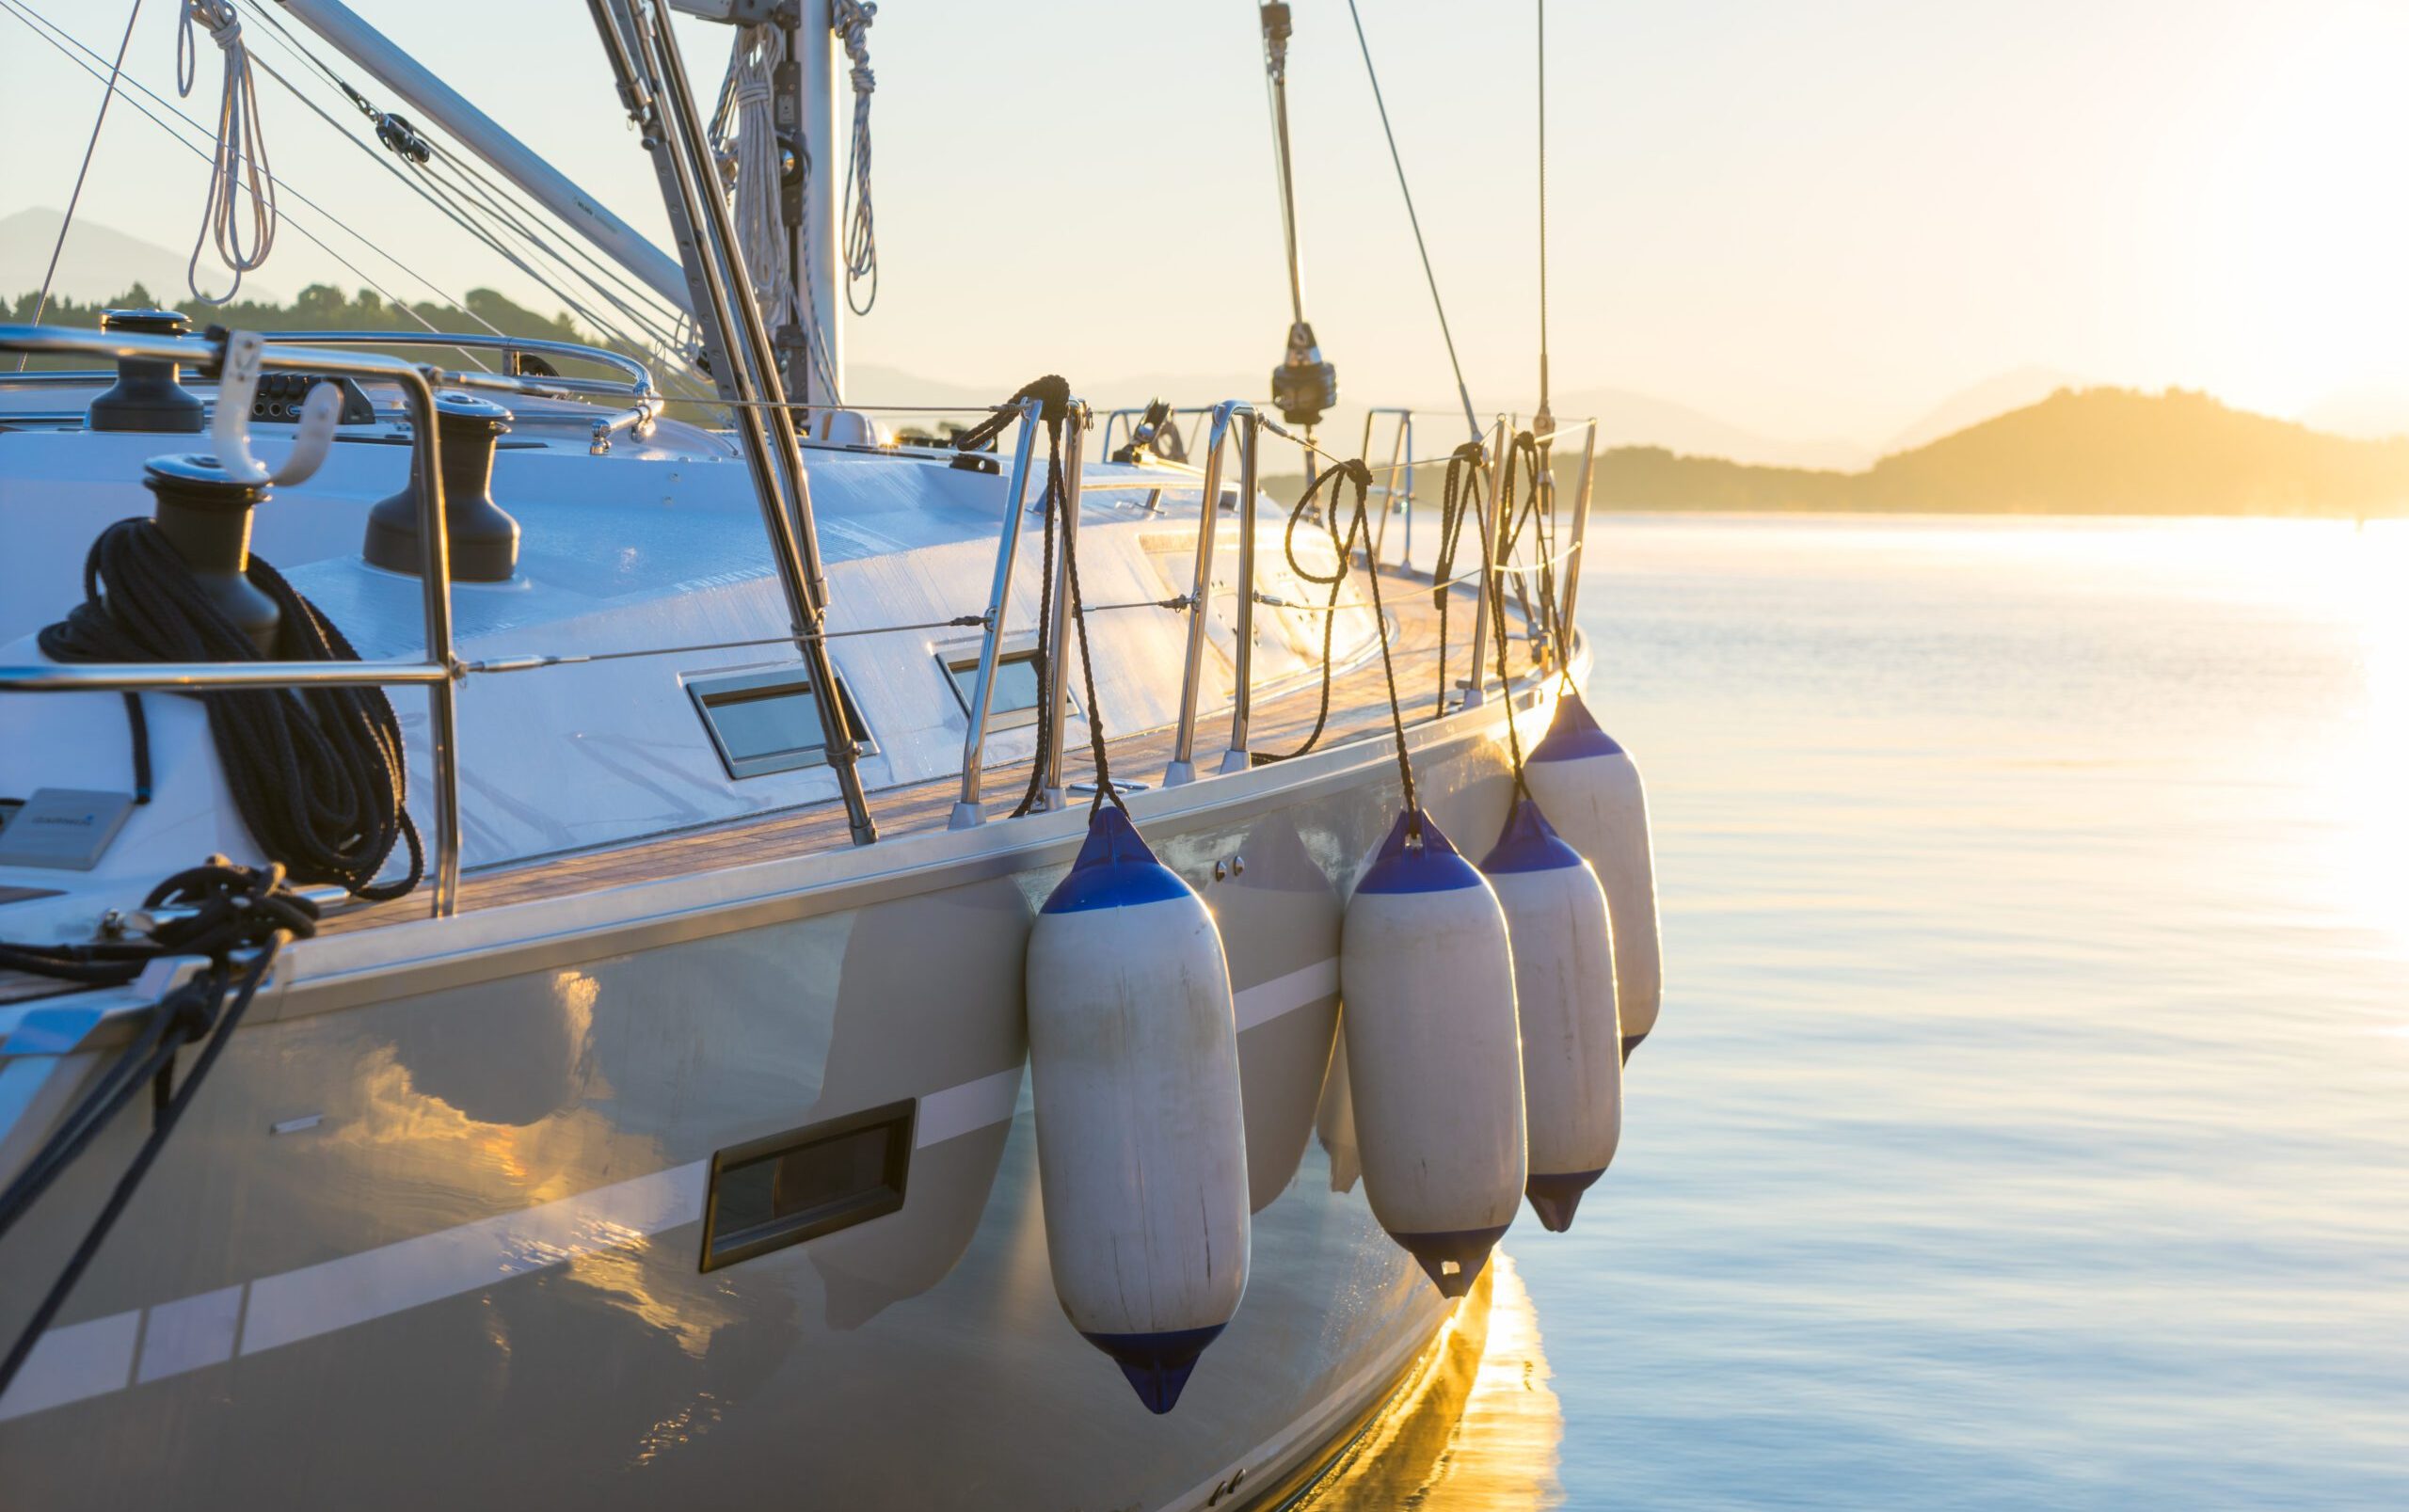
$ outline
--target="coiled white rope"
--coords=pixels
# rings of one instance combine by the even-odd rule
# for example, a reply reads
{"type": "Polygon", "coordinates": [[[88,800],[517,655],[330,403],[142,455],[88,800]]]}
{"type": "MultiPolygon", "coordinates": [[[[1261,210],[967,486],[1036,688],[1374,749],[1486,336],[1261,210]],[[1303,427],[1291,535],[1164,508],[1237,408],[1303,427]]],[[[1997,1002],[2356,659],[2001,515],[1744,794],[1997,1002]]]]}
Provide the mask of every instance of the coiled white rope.
{"type": "MultiPolygon", "coordinates": [[[[739,28],[723,92],[726,103],[720,115],[734,130],[721,132],[715,144],[725,167],[733,167],[732,206],[739,248],[764,320],[774,330],[791,325],[803,331],[813,372],[829,399],[839,392],[810,279],[794,278],[792,250],[781,206],[781,149],[775,127],[774,75],[787,56],[785,34],[774,24],[739,28]]],[[[802,198],[807,225],[811,165],[806,154],[799,167],[805,178],[802,198]]]]}
{"type": "Polygon", "coordinates": [[[869,110],[876,79],[868,60],[867,33],[878,10],[874,0],[836,0],[832,22],[851,63],[850,77],[854,95],[851,157],[846,186],[844,252],[847,279],[847,303],[856,315],[868,315],[877,297],[877,259],[871,195],[871,146],[869,110]],[[854,293],[856,282],[867,282],[868,294],[856,303],[854,293]]]}
{"type": "Polygon", "coordinates": [[[208,202],[187,269],[188,287],[197,301],[220,306],[234,298],[245,274],[264,264],[271,252],[278,224],[275,180],[269,167],[248,55],[241,40],[242,24],[231,0],[185,0],[176,46],[179,96],[189,97],[196,80],[199,57],[195,23],[204,26],[223,56],[223,77],[208,202]],[[224,294],[211,296],[199,289],[197,267],[203,249],[214,242],[218,257],[233,274],[233,281],[224,294]]]}

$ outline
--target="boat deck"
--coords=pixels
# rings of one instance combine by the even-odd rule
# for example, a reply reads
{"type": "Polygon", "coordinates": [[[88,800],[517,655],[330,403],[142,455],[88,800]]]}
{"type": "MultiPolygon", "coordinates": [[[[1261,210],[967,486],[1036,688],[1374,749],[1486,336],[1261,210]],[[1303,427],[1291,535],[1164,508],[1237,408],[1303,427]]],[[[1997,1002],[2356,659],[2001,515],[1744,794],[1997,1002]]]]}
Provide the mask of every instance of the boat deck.
{"type": "MultiPolygon", "coordinates": [[[[851,838],[842,805],[833,801],[602,848],[470,871],[462,879],[459,907],[464,912],[729,867],[777,854],[802,853],[845,846],[851,838]]],[[[1434,717],[1440,686],[1441,621],[1428,576],[1384,567],[1380,581],[1401,706],[1409,726],[1434,717]]],[[[1376,654],[1332,678],[1328,719],[1317,748],[1386,730],[1389,721],[1387,685],[1380,657],[1376,654]]],[[[945,828],[961,791],[960,776],[953,775],[869,793],[870,812],[883,838],[945,828]]],[[[1258,694],[1251,712],[1250,747],[1258,754],[1293,752],[1312,730],[1322,700],[1318,679],[1308,679],[1268,696],[1258,694]]],[[[1175,730],[1168,727],[1116,738],[1107,753],[1116,777],[1157,786],[1175,748],[1175,730]]],[[[1470,669],[1468,646],[1476,604],[1471,583],[1451,589],[1447,639],[1451,705],[1470,669]]],[[[982,806],[991,820],[1008,817],[1027,788],[1030,762],[986,767],[981,785],[982,806]]],[[[342,909],[326,921],[324,931],[342,931],[423,915],[424,900],[414,895],[387,904],[342,909]]],[[[1195,756],[1201,772],[1220,758],[1226,735],[1227,707],[1199,720],[1195,756]]],[[[1066,785],[1091,781],[1093,762],[1084,740],[1065,743],[1063,764],[1066,785]]],[[[1509,600],[1509,664],[1517,675],[1528,670],[1530,649],[1509,600]]]]}
{"type": "MultiPolygon", "coordinates": [[[[471,870],[463,876],[459,907],[463,913],[757,862],[765,855],[804,853],[846,846],[851,838],[841,804],[833,801],[615,845],[471,870]]],[[[1441,619],[1428,576],[1392,567],[1381,571],[1381,586],[1401,706],[1409,727],[1435,717],[1441,681],[1441,619]]],[[[1376,653],[1332,679],[1327,720],[1317,748],[1384,733],[1390,718],[1383,661],[1376,653]]],[[[1254,700],[1249,743],[1256,753],[1294,752],[1311,731],[1322,705],[1319,679],[1306,678],[1254,700]]],[[[962,786],[957,775],[872,792],[869,804],[883,838],[943,829],[962,786]]],[[[1168,727],[1118,737],[1108,751],[1116,776],[1154,787],[1173,756],[1176,731],[1168,727]]],[[[1469,645],[1476,602],[1470,583],[1451,588],[1445,647],[1450,708],[1470,670],[1469,645]]],[[[322,932],[343,932],[425,916],[423,892],[382,904],[337,906],[322,925],[322,932]]],[[[982,804],[990,819],[1003,819],[1016,806],[1029,778],[1030,762],[985,769],[982,804]]],[[[0,1005],[74,990],[55,980],[0,970],[0,1005]]],[[[1195,756],[1202,771],[1220,759],[1225,740],[1227,707],[1200,717],[1195,756]]],[[[1093,763],[1085,742],[1073,741],[1064,750],[1064,781],[1077,785],[1093,778],[1093,763]]],[[[1531,648],[1509,600],[1509,662],[1517,676],[1529,670],[1531,648]]]]}

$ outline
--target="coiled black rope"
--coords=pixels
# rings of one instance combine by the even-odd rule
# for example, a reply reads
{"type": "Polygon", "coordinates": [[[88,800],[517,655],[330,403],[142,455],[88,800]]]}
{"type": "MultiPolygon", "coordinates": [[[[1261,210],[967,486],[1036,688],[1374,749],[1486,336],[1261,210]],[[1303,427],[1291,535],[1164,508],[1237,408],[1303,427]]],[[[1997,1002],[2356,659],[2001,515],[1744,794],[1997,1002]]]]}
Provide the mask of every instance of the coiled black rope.
{"type": "MultiPolygon", "coordinates": [[[[312,901],[288,889],[282,867],[243,867],[214,856],[210,863],[171,876],[150,893],[144,907],[191,909],[190,915],[159,922],[141,942],[81,948],[94,953],[88,961],[59,960],[55,964],[108,970],[105,978],[70,977],[78,980],[130,980],[149,961],[165,956],[206,955],[208,966],[153,1006],[129,1043],[57,1124],[40,1148],[0,1193],[0,1238],[4,1238],[147,1082],[152,1089],[153,1125],[76,1248],[0,1363],[0,1395],[6,1392],[127,1205],[247,1011],[285,939],[314,935],[319,910],[312,901]],[[172,1078],[177,1055],[197,1042],[203,1046],[179,1087],[172,1078]],[[233,956],[247,947],[255,953],[238,968],[233,956]]],[[[68,958],[76,947],[8,947],[16,965],[30,952],[68,958]]],[[[67,973],[32,964],[55,977],[67,973]]]]}
{"type": "MultiPolygon", "coordinates": [[[[364,899],[385,901],[411,891],[423,874],[423,844],[407,809],[407,771],[399,724],[388,697],[376,688],[310,687],[296,690],[222,690],[199,693],[229,788],[253,838],[297,883],[336,883],[364,899]],[[399,841],[407,845],[407,875],[381,884],[373,881],[399,841]]],[[[215,607],[155,522],[137,517],[110,525],[93,544],[84,567],[85,601],[39,634],[40,649],[55,661],[254,661],[265,660],[247,634],[215,607]]],[[[246,574],[280,610],[277,661],[358,661],[358,654],[337,628],[264,561],[253,556],[246,574]]],[[[150,743],[139,694],[125,696],[133,741],[137,798],[147,801],[151,785],[150,743]]]]}

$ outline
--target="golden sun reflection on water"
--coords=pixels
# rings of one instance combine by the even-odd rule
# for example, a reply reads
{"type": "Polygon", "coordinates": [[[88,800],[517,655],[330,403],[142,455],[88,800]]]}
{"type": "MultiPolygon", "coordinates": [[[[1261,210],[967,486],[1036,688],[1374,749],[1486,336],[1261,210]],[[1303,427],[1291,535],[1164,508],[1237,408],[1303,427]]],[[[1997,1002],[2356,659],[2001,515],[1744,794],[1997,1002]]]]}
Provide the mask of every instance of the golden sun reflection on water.
{"type": "Polygon", "coordinates": [[[1509,1256],[1499,1250],[1473,1294],[1467,1297],[1385,1411],[1371,1424],[1337,1471],[1297,1505],[1327,1512],[1351,1508],[1412,1507],[1418,1512],[1501,1512],[1555,1505],[1563,1500],[1555,1467],[1564,1428],[1534,1305],[1509,1256]]]}

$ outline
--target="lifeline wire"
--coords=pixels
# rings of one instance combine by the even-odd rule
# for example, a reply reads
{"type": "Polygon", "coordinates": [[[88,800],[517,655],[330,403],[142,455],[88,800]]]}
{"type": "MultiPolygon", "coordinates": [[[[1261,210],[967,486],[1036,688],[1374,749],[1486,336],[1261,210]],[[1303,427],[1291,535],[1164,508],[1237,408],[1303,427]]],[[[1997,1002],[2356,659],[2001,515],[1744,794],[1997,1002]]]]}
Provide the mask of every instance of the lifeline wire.
{"type": "MultiPolygon", "coordinates": [[[[32,317],[32,324],[40,323],[67,235],[72,223],[110,103],[115,100],[126,53],[143,0],[134,0],[117,55],[113,60],[104,94],[46,268],[32,317]]],[[[24,371],[31,353],[20,353],[16,371],[24,371]]]]}

